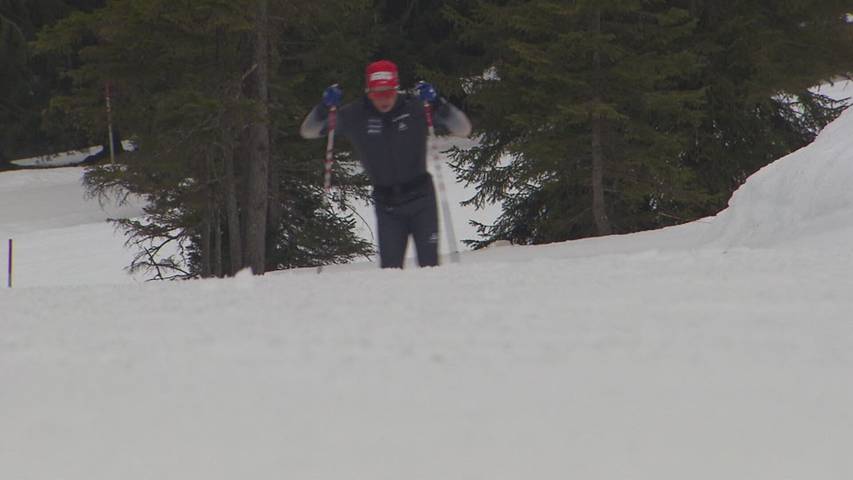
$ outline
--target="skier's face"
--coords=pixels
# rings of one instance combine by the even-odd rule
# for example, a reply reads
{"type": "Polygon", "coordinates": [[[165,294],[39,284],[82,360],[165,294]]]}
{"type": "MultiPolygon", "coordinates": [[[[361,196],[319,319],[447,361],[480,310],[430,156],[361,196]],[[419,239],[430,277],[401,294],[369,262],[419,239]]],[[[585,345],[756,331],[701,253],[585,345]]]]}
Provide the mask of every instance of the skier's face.
{"type": "Polygon", "coordinates": [[[396,102],[398,94],[395,88],[390,90],[376,91],[372,91],[368,92],[368,97],[371,101],[373,105],[379,112],[386,113],[390,111],[394,106],[396,102]]]}

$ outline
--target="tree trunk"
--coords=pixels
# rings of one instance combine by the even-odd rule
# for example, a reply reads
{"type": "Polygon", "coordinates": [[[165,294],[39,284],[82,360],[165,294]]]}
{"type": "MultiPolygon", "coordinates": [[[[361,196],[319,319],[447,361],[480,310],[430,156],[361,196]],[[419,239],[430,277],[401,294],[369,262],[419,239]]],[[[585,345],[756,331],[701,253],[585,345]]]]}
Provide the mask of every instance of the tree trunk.
{"type": "Polygon", "coordinates": [[[235,166],[238,170],[238,195],[240,210],[241,240],[243,247],[242,256],[242,262],[243,268],[250,267],[248,248],[248,240],[249,208],[248,208],[250,196],[249,177],[249,149],[250,143],[251,125],[249,125],[241,135],[240,145],[235,156],[235,166]]]}
{"type": "Polygon", "coordinates": [[[246,249],[248,263],[254,274],[261,275],[265,272],[266,254],[266,228],[268,211],[269,162],[270,153],[269,146],[269,92],[268,88],[269,62],[269,23],[268,0],[258,0],[258,9],[256,23],[255,37],[256,88],[254,97],[257,102],[259,117],[250,128],[248,182],[247,240],[246,249]]]}
{"type": "Polygon", "coordinates": [[[206,180],[204,190],[204,205],[202,222],[200,226],[200,238],[201,274],[202,278],[208,278],[212,276],[213,251],[212,247],[214,240],[214,211],[216,207],[214,187],[215,183],[215,174],[211,152],[207,151],[204,166],[204,177],[206,180]]]}
{"type": "Polygon", "coordinates": [[[599,113],[594,111],[592,121],[592,211],[598,236],[599,235],[610,235],[612,231],[606,211],[606,203],[604,193],[604,185],[603,181],[604,173],[604,158],[602,144],[602,133],[604,121],[599,113]]]}
{"type": "Polygon", "coordinates": [[[213,213],[213,223],[212,232],[214,245],[212,254],[213,258],[212,265],[212,275],[218,278],[223,278],[222,236],[221,219],[221,211],[218,205],[214,204],[216,207],[213,213]]]}
{"type": "Polygon", "coordinates": [[[211,232],[212,206],[208,200],[204,213],[204,217],[200,226],[201,274],[201,278],[209,278],[211,275],[211,232]]]}
{"type": "MultiPolygon", "coordinates": [[[[600,95],[595,94],[593,111],[591,115],[592,145],[592,176],[591,180],[592,192],[592,213],[598,235],[610,235],[612,231],[608,218],[604,190],[604,156],[602,142],[604,120],[598,110],[602,102],[600,95]]],[[[601,42],[601,8],[596,8],[593,19],[593,31],[597,42],[601,42]]],[[[595,83],[600,86],[601,69],[602,71],[600,52],[596,49],[593,56],[594,68],[596,75],[595,83]]]]}
{"type": "MultiPolygon", "coordinates": [[[[281,187],[281,180],[282,170],[280,162],[275,160],[271,154],[270,159],[269,176],[268,213],[267,226],[268,230],[267,234],[267,238],[271,239],[271,244],[267,245],[268,250],[273,249],[275,240],[279,237],[281,223],[284,215],[283,200],[283,193],[281,187]]],[[[272,145],[272,139],[270,139],[270,145],[272,145]]]]}
{"type": "Polygon", "coordinates": [[[235,152],[230,150],[225,152],[224,163],[224,173],[223,186],[225,199],[226,219],[229,239],[229,246],[230,268],[228,273],[233,277],[244,267],[240,215],[238,204],[237,183],[234,169],[235,152]]]}

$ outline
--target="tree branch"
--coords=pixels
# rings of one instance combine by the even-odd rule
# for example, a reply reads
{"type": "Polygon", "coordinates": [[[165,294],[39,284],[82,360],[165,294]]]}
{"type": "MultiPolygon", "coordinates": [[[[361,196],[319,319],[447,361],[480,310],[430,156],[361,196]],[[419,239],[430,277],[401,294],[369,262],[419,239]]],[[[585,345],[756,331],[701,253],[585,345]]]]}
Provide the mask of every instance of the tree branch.
{"type": "Polygon", "coordinates": [[[7,16],[0,12],[0,20],[10,25],[14,29],[15,29],[21,38],[23,42],[27,42],[26,36],[22,29],[13,21],[7,16]]]}

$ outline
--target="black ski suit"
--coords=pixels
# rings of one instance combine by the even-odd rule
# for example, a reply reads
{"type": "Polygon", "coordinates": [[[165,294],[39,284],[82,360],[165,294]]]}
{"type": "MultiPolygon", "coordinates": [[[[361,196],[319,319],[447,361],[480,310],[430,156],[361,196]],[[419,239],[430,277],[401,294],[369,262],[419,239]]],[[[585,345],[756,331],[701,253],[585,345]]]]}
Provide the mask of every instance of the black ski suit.
{"type": "MultiPolygon", "coordinates": [[[[438,266],[438,219],[435,189],[426,165],[428,130],[424,106],[417,98],[406,94],[400,94],[392,110],[386,113],[379,112],[366,96],[339,108],[337,116],[336,133],[346,136],[350,141],[373,186],[381,268],[402,268],[409,235],[413,236],[420,266],[438,266]]],[[[470,134],[471,125],[464,113],[443,99],[439,99],[434,110],[434,124],[437,134],[449,134],[466,137],[470,134]]],[[[327,134],[327,108],[321,103],[315,107],[304,120],[299,133],[305,138],[319,138],[327,134]]]]}

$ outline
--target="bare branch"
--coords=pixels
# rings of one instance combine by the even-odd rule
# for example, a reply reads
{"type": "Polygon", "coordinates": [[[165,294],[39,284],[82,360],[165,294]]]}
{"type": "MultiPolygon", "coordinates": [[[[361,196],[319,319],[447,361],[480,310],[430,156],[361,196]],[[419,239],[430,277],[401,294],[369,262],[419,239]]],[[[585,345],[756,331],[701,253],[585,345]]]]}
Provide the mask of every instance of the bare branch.
{"type": "Polygon", "coordinates": [[[13,21],[9,17],[5,16],[1,11],[0,14],[0,21],[8,24],[18,33],[21,38],[23,42],[27,42],[26,36],[22,29],[13,21]]]}

